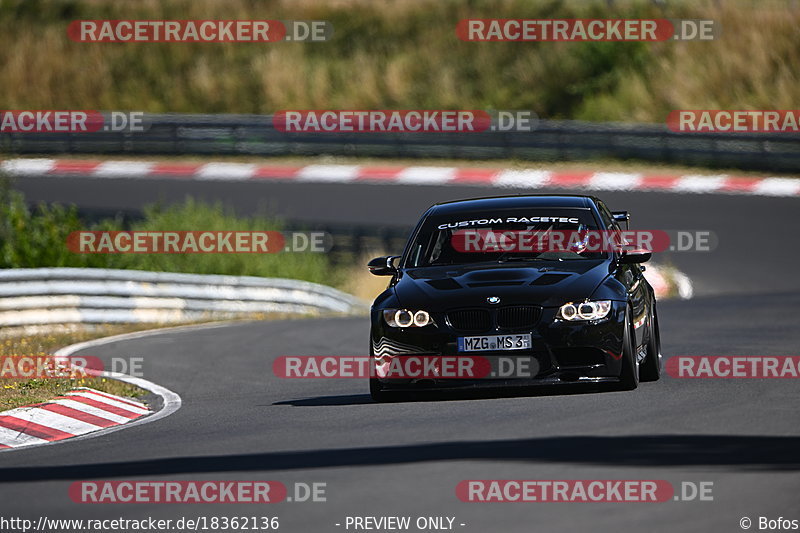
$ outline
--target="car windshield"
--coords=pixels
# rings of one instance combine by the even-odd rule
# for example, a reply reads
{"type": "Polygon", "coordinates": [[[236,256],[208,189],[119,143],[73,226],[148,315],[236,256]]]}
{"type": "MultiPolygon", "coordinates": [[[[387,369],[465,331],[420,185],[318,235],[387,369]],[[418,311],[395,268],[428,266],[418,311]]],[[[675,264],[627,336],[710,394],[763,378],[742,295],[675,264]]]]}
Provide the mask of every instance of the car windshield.
{"type": "Polygon", "coordinates": [[[541,209],[507,210],[487,212],[464,212],[445,216],[441,215],[428,217],[410,247],[405,267],[422,267],[442,265],[458,265],[483,262],[531,262],[580,260],[606,258],[606,252],[588,250],[586,244],[587,232],[600,230],[599,226],[590,209],[541,208],[541,209]]]}

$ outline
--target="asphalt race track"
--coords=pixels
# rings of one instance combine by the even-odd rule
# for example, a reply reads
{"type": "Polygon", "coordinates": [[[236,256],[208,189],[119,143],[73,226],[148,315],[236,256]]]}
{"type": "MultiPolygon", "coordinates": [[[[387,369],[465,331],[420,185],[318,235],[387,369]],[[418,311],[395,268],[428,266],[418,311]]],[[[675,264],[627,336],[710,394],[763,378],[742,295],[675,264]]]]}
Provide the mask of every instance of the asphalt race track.
{"type": "MultiPolygon", "coordinates": [[[[24,192],[28,201],[73,203],[86,210],[97,210],[107,214],[119,211],[135,213],[147,204],[179,202],[189,195],[212,202],[220,201],[242,214],[268,212],[290,221],[411,227],[431,204],[443,201],[484,196],[526,193],[588,193],[580,190],[536,189],[496,189],[474,186],[456,186],[300,183],[275,181],[226,182],[171,179],[102,179],[77,176],[73,177],[16,177],[16,188],[24,192]]],[[[793,242],[797,231],[797,210],[800,199],[783,197],[635,192],[601,192],[596,193],[613,209],[627,209],[632,213],[632,229],[695,230],[715,232],[719,244],[713,253],[663,253],[656,259],[670,262],[688,274],[696,283],[699,294],[760,293],[800,288],[800,281],[795,279],[796,261],[800,254],[793,242]]]]}
{"type": "MultiPolygon", "coordinates": [[[[368,324],[364,317],[235,324],[219,328],[166,333],[107,345],[84,353],[101,357],[144,356],[145,377],[182,395],[183,408],[166,419],[90,439],[0,454],[1,514],[58,518],[125,518],[199,516],[279,516],[283,532],[344,531],[345,516],[455,516],[455,530],[467,532],[612,531],[741,531],[739,519],[764,517],[800,519],[800,418],[796,379],[709,380],[663,378],[633,391],[596,394],[570,393],[522,397],[373,404],[363,382],[351,380],[282,380],[272,375],[272,360],[281,355],[365,355],[368,324]],[[286,502],[273,505],[81,505],[71,502],[67,490],[72,481],[90,479],[145,480],[278,480],[289,487],[296,482],[326,482],[327,502],[286,502]],[[671,501],[664,503],[463,503],[456,498],[455,485],[469,479],[648,479],[669,481],[678,490],[683,482],[713,482],[713,501],[671,501]]],[[[636,228],[712,230],[720,242],[714,252],[673,254],[669,259],[693,279],[697,296],[689,301],[664,301],[659,305],[664,357],[683,355],[798,355],[800,288],[795,218],[800,199],[620,192],[599,194],[613,209],[630,209],[636,228]]],[[[258,202],[271,202],[279,214],[293,219],[408,225],[433,201],[498,193],[477,187],[288,184],[280,183],[176,183],[33,178],[17,182],[30,200],[76,201],[79,205],[131,209],[159,198],[177,199],[189,192],[223,200],[246,212],[256,210],[258,202]]]]}

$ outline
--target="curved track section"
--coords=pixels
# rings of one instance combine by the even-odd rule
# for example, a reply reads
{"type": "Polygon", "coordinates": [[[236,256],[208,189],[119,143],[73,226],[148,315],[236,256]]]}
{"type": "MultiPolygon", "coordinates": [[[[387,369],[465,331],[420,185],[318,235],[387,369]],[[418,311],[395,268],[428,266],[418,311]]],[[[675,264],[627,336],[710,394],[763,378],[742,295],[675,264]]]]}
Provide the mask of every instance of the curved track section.
{"type": "MultiPolygon", "coordinates": [[[[283,531],[344,531],[346,515],[452,516],[459,531],[738,531],[742,516],[793,517],[800,488],[800,416],[796,408],[797,380],[681,380],[667,377],[628,393],[570,394],[393,404],[372,404],[362,382],[350,380],[282,380],[272,375],[272,360],[281,355],[358,355],[366,352],[368,323],[364,317],[236,324],[221,328],[179,331],[116,342],[81,352],[102,357],[143,355],[146,375],[182,395],[184,407],[167,419],[96,439],[0,455],[4,515],[83,518],[278,515],[283,531]],[[280,503],[274,506],[76,505],[66,493],[71,482],[85,479],[146,480],[265,480],[327,483],[327,503],[280,503]],[[665,479],[678,488],[682,482],[713,482],[713,502],[670,502],[646,504],[467,504],[456,499],[455,485],[467,479],[665,479]]],[[[613,193],[601,195],[615,209],[631,209],[637,227],[707,229],[716,232],[720,245],[712,253],[674,254],[674,262],[696,280],[699,296],[691,301],[664,301],[659,306],[665,357],[685,355],[796,355],[800,339],[795,312],[800,304],[800,281],[793,275],[799,252],[786,244],[784,228],[795,228],[796,199],[779,199],[613,193]]],[[[393,187],[389,206],[381,186],[272,185],[261,189],[263,198],[281,198],[283,213],[345,217],[378,224],[412,221],[423,208],[435,201],[476,194],[475,188],[393,187]]],[[[230,202],[248,195],[248,188],[224,186],[230,202]]]]}
{"type": "MultiPolygon", "coordinates": [[[[299,223],[324,223],[411,227],[432,203],[483,196],[535,193],[564,193],[563,189],[512,189],[451,185],[443,186],[419,185],[336,184],[269,181],[237,182],[191,181],[147,179],[131,180],[104,180],[78,175],[70,177],[17,177],[16,184],[30,202],[54,202],[73,203],[86,210],[136,212],[145,205],[156,202],[181,202],[188,194],[211,202],[222,201],[244,215],[266,210],[279,217],[299,223]]],[[[800,199],[788,197],[631,192],[596,192],[612,209],[629,209],[635,229],[690,230],[713,231],[719,243],[713,253],[660,253],[657,260],[671,262],[694,281],[699,294],[748,293],[753,294],[786,290],[798,287],[795,274],[800,251],[789,239],[794,238],[797,229],[796,214],[800,199]]],[[[590,193],[594,191],[573,190],[565,192],[590,193]]]]}

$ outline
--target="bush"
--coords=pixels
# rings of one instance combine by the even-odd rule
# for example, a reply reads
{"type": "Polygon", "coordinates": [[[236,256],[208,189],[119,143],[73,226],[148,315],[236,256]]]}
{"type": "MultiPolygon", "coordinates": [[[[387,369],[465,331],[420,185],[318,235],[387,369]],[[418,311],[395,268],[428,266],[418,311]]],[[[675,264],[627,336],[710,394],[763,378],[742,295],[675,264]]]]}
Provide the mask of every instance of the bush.
{"type": "Polygon", "coordinates": [[[280,230],[283,224],[277,219],[265,217],[240,218],[227,211],[220,205],[209,205],[187,198],[184,203],[166,208],[151,206],[144,209],[144,218],[125,228],[119,219],[106,219],[87,227],[80,219],[74,206],[42,205],[29,209],[22,194],[5,186],[0,191],[0,268],[77,267],[111,268],[210,274],[241,275],[298,279],[338,286],[343,280],[341,269],[334,266],[328,255],[320,253],[226,254],[79,254],[70,252],[65,243],[70,232],[83,230],[182,231],[222,230],[227,231],[259,231],[280,230]]]}

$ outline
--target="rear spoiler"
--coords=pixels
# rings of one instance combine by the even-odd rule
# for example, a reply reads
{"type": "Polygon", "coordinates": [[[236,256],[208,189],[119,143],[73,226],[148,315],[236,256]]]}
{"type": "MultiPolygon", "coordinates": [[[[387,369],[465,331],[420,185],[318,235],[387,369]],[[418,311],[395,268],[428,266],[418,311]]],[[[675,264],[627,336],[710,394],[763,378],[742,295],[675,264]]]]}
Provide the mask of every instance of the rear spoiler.
{"type": "Polygon", "coordinates": [[[626,230],[629,230],[630,215],[628,211],[612,211],[613,220],[619,223],[624,222],[626,226],[626,230]]]}

